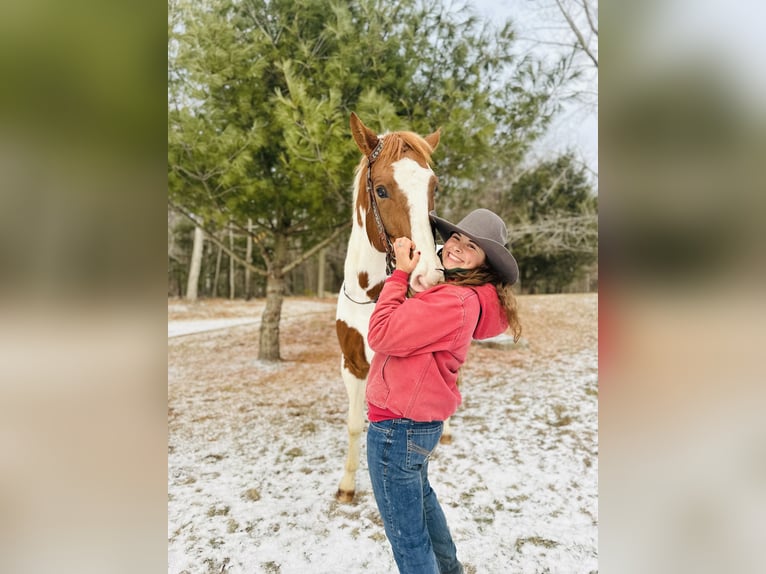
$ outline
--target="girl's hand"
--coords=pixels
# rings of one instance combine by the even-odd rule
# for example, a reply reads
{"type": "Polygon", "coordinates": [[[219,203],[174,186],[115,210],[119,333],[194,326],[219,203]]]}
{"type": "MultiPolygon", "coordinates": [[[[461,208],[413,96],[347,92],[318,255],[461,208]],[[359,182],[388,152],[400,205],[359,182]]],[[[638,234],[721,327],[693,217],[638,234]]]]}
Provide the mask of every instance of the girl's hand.
{"type": "Polygon", "coordinates": [[[420,258],[420,252],[415,250],[415,245],[408,237],[400,237],[394,240],[393,246],[396,262],[396,268],[409,274],[414,270],[418,263],[420,258]]]}

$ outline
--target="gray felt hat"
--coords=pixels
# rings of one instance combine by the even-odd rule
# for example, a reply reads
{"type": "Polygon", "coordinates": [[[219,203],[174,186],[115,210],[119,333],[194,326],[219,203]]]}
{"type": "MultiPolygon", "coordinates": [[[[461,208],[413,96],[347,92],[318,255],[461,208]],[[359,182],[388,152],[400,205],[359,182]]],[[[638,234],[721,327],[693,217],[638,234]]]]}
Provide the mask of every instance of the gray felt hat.
{"type": "Polygon", "coordinates": [[[435,210],[430,213],[431,221],[445,242],[453,232],[457,232],[470,238],[485,251],[487,261],[506,283],[513,284],[518,280],[518,267],[515,259],[507,248],[507,227],[500,217],[488,209],[481,208],[473,211],[463,218],[458,224],[454,224],[437,216],[435,210]]]}

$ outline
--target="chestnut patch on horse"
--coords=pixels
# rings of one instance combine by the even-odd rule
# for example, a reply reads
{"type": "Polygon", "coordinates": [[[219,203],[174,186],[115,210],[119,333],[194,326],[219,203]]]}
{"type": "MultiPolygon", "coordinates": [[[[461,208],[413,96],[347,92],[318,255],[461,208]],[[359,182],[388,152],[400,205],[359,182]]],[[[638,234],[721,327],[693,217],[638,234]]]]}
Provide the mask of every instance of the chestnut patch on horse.
{"type": "Polygon", "coordinates": [[[367,297],[375,302],[378,298],[380,293],[386,281],[381,281],[370,289],[366,291],[367,297]]]}
{"type": "Polygon", "coordinates": [[[366,379],[369,369],[369,364],[366,359],[364,338],[361,333],[340,319],[336,319],[336,329],[338,338],[344,359],[344,367],[356,377],[360,379],[366,379]]]}
{"type": "Polygon", "coordinates": [[[367,271],[363,271],[358,274],[358,282],[359,286],[363,289],[367,288],[369,284],[369,277],[367,271]]]}

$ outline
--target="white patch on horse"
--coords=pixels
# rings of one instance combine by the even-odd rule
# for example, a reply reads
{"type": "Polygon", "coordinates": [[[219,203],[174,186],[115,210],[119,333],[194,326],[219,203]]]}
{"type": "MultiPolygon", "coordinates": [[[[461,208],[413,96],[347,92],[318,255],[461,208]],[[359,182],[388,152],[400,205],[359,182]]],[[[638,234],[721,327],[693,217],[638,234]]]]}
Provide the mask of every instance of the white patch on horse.
{"type": "MultiPolygon", "coordinates": [[[[435,175],[431,169],[422,167],[416,162],[408,158],[404,158],[392,164],[394,178],[407,199],[411,222],[429,222],[428,204],[422,201],[422,197],[427,196],[431,179],[435,175]]],[[[413,226],[411,239],[415,244],[417,250],[421,252],[421,259],[410,277],[410,286],[416,291],[422,291],[443,279],[440,271],[441,263],[436,255],[436,248],[430,222],[426,229],[419,226],[413,226]]]]}

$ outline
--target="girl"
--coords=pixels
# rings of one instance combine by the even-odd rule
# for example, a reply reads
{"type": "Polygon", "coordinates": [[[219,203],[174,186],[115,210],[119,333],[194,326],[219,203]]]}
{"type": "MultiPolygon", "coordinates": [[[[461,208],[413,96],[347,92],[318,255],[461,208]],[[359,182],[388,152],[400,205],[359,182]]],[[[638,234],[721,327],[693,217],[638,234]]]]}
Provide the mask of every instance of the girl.
{"type": "Polygon", "coordinates": [[[366,393],[368,408],[367,458],[374,494],[400,574],[462,574],[463,570],[442,510],[428,479],[428,459],[439,441],[444,420],[453,414],[462,400],[456,384],[459,368],[464,362],[472,339],[491,338],[510,328],[516,341],[521,331],[511,287],[519,277],[517,263],[506,247],[507,229],[502,219],[487,209],[476,209],[455,225],[431,213],[431,220],[445,242],[440,254],[445,276],[445,282],[407,298],[408,280],[421,255],[408,237],[397,238],[394,243],[396,268],[383,287],[369,324],[368,342],[375,354],[371,364],[366,393]]]}

